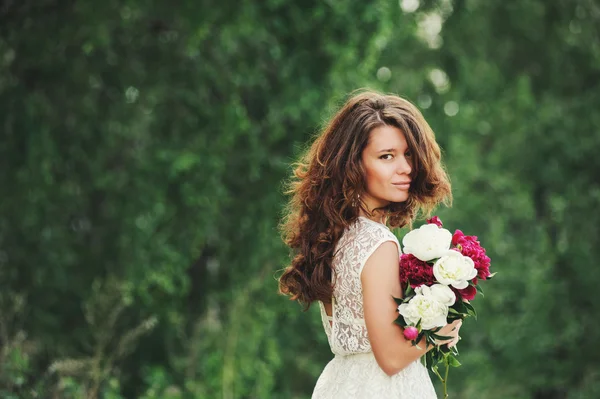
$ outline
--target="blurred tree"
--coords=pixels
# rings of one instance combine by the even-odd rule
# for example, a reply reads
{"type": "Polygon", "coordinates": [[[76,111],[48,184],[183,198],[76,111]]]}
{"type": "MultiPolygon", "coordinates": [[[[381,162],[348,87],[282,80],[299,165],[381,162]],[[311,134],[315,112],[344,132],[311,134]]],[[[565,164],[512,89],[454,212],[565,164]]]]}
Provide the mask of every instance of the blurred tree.
{"type": "Polygon", "coordinates": [[[460,397],[513,398],[588,398],[597,397],[600,387],[596,381],[600,371],[594,358],[599,337],[591,326],[600,309],[590,294],[600,279],[600,272],[589,266],[599,254],[595,244],[599,239],[599,217],[594,210],[600,205],[600,188],[597,177],[600,165],[594,151],[600,144],[600,115],[595,111],[600,105],[600,5],[590,1],[556,2],[484,2],[458,0],[435,2],[432,8],[415,10],[413,15],[420,44],[429,50],[414,51],[420,56],[400,60],[392,48],[415,49],[419,42],[394,42],[382,59],[392,65],[394,74],[387,87],[419,100],[446,151],[449,169],[454,182],[455,204],[452,210],[444,213],[449,225],[478,235],[489,249],[499,277],[486,290],[486,299],[481,302],[480,322],[466,325],[462,346],[464,363],[452,385],[460,397]],[[406,71],[424,77],[411,81],[403,77],[406,71]]]}
{"type": "Polygon", "coordinates": [[[291,162],[344,94],[363,85],[403,94],[422,107],[445,151],[455,190],[455,208],[440,212],[448,225],[480,236],[500,274],[479,301],[480,321],[466,324],[461,345],[464,366],[453,373],[451,388],[458,397],[515,398],[592,398],[600,392],[595,354],[598,336],[591,323],[600,309],[591,296],[600,273],[590,266],[598,255],[598,160],[593,151],[599,144],[600,5],[588,0],[549,3],[537,0],[518,2],[451,0],[354,2],[349,0],[311,1],[298,4],[276,0],[236,2],[181,1],[176,4],[146,0],[91,2],[44,0],[0,3],[0,189],[0,392],[3,397],[284,398],[309,396],[317,376],[331,355],[316,311],[301,313],[298,307],[276,295],[275,274],[287,261],[276,229],[282,203],[281,181],[289,175],[291,162]]]}
{"type": "Polygon", "coordinates": [[[7,323],[6,341],[22,330],[42,349],[19,392],[23,394],[51,361],[58,361],[51,371],[79,377],[80,392],[94,393],[109,390],[112,375],[120,379],[126,395],[140,395],[140,379],[166,372],[169,381],[200,397],[262,396],[276,389],[288,396],[309,386],[318,370],[312,359],[326,354],[299,355],[316,340],[324,339],[315,322],[304,337],[295,333],[308,322],[276,296],[273,272],[281,267],[284,253],[276,229],[280,204],[280,182],[286,175],[296,141],[304,142],[327,106],[331,93],[348,91],[366,76],[379,52],[372,44],[383,26],[386,2],[359,4],[349,1],[292,5],[278,1],[210,4],[206,2],[182,2],[175,8],[160,2],[140,1],[94,3],[46,0],[42,2],[2,3],[0,18],[0,48],[2,63],[0,82],[3,136],[0,146],[4,200],[1,206],[0,243],[4,293],[9,302],[19,294],[28,300],[18,331],[7,323]],[[129,359],[95,374],[66,360],[91,357],[97,341],[114,348],[143,320],[155,316],[160,322],[129,359]],[[119,282],[124,311],[104,332],[87,322],[81,305],[102,294],[90,287],[104,287],[107,280],[119,282]],[[358,23],[364,30],[348,29],[358,23]]]}

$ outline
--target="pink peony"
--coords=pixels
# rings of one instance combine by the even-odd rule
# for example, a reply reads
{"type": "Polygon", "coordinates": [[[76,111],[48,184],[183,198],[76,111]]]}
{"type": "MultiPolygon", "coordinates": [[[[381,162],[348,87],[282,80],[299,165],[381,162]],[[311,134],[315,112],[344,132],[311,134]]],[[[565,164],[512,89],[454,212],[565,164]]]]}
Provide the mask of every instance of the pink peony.
{"type": "Polygon", "coordinates": [[[430,224],[436,224],[439,228],[443,227],[443,224],[441,220],[438,216],[434,216],[432,217],[427,219],[427,223],[430,224]]]}
{"type": "Polygon", "coordinates": [[[415,340],[418,336],[418,329],[412,326],[409,326],[404,328],[404,337],[408,340],[415,340]]]}
{"type": "Polygon", "coordinates": [[[403,289],[405,289],[409,281],[412,288],[414,288],[423,284],[430,286],[434,283],[435,279],[433,273],[433,267],[426,262],[420,260],[411,254],[402,254],[400,260],[400,279],[403,289]]]}

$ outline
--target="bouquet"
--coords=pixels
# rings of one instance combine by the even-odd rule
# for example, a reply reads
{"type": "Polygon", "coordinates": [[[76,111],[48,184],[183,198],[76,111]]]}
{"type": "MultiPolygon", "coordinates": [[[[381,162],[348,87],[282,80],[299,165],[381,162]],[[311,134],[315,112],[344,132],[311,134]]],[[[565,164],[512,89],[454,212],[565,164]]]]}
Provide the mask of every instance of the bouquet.
{"type": "Polygon", "coordinates": [[[480,280],[490,280],[495,273],[490,273],[490,265],[491,261],[475,236],[467,236],[457,229],[454,234],[444,228],[438,216],[427,219],[427,224],[406,234],[403,240],[403,253],[400,259],[400,280],[405,298],[394,298],[398,306],[399,317],[394,322],[404,328],[404,336],[416,346],[425,337],[426,347],[435,346],[424,356],[425,366],[436,374],[442,381],[445,399],[447,395],[447,383],[449,366],[459,367],[460,363],[456,358],[458,350],[454,345],[451,349],[446,345],[436,346],[436,340],[446,340],[451,338],[436,333],[448,323],[471,316],[476,318],[477,314],[471,302],[479,291],[483,296],[483,291],[479,285],[480,280]],[[443,378],[438,369],[440,363],[445,365],[445,374],[443,378]]]}

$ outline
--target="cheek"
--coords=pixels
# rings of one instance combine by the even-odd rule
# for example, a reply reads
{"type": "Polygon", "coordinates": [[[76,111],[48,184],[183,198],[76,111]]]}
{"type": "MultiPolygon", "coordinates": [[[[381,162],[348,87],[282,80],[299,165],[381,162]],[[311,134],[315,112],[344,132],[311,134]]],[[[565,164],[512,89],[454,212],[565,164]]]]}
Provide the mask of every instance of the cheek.
{"type": "Polygon", "coordinates": [[[378,166],[370,166],[366,172],[367,186],[374,188],[386,182],[388,179],[389,172],[388,172],[386,167],[382,165],[378,166]]]}

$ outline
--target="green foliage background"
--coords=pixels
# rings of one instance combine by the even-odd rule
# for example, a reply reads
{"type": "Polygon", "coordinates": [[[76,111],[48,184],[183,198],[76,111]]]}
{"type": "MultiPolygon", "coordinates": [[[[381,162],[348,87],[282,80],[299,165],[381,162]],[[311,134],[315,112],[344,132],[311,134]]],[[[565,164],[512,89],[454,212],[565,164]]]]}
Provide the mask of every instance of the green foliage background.
{"type": "Polygon", "coordinates": [[[362,86],[400,94],[419,104],[441,143],[454,187],[454,207],[438,211],[448,226],[478,235],[490,254],[497,277],[476,302],[481,318],[464,323],[460,348],[463,366],[451,373],[450,396],[460,398],[594,398],[600,396],[600,331],[596,326],[600,305],[593,294],[599,282],[600,160],[600,4],[593,0],[549,1],[412,0],[242,1],[151,1],[0,0],[0,398],[309,398],[318,375],[331,356],[316,308],[306,312],[277,294],[276,275],[288,259],[276,229],[283,204],[282,181],[289,176],[292,162],[346,94],[362,86]]]}

